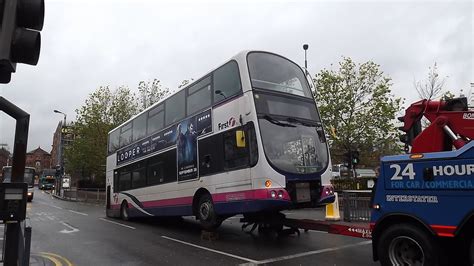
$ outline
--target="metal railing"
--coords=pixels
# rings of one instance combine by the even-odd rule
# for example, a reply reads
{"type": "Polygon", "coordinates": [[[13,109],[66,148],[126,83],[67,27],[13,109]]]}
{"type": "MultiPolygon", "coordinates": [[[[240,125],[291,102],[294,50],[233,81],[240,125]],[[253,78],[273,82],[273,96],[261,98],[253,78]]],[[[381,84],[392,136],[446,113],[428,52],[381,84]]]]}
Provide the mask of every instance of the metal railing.
{"type": "Polygon", "coordinates": [[[60,194],[62,198],[70,200],[77,201],[93,203],[105,204],[106,198],[105,188],[73,188],[69,189],[64,189],[60,194]]]}
{"type": "Polygon", "coordinates": [[[344,221],[349,222],[366,222],[370,221],[371,213],[371,190],[344,190],[342,193],[342,198],[343,217],[344,221]]]}

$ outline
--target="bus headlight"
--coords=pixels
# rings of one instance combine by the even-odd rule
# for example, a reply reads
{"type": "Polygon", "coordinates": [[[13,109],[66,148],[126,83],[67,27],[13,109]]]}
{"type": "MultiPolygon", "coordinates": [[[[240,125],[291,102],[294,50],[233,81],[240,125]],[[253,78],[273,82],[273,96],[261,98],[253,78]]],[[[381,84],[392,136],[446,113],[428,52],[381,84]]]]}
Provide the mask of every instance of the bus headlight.
{"type": "Polygon", "coordinates": [[[277,194],[276,192],[272,190],[270,193],[270,194],[272,198],[276,198],[277,194]]]}
{"type": "Polygon", "coordinates": [[[27,192],[27,195],[30,196],[32,195],[32,192],[27,192]]]}

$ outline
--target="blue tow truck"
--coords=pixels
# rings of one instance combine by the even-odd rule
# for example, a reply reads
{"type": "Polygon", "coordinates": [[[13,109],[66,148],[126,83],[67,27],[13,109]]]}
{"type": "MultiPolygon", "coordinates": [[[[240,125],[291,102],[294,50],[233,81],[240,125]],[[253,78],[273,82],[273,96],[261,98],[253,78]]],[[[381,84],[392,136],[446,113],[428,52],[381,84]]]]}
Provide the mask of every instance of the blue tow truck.
{"type": "Polygon", "coordinates": [[[357,223],[303,219],[288,219],[281,213],[264,219],[251,221],[245,218],[241,219],[244,224],[242,228],[253,225],[251,232],[258,227],[260,232],[268,232],[264,229],[278,228],[277,234],[299,233],[299,229],[323,231],[334,234],[372,239],[373,259],[380,262],[382,266],[391,266],[418,265],[422,266],[457,265],[474,265],[474,110],[469,110],[466,98],[459,98],[439,101],[422,100],[411,105],[406,111],[405,116],[398,118],[405,124],[400,129],[407,133],[400,138],[406,145],[405,149],[408,154],[382,157],[378,180],[372,191],[370,223],[357,223]],[[430,123],[426,128],[422,129],[421,120],[424,116],[430,123]]]}
{"type": "Polygon", "coordinates": [[[474,265],[474,140],[474,111],[468,111],[466,98],[447,101],[430,101],[424,100],[413,104],[408,108],[404,117],[398,119],[405,123],[401,130],[408,132],[402,140],[411,147],[409,154],[382,158],[379,178],[374,191],[370,226],[372,233],[373,258],[380,261],[382,265],[474,265]],[[422,116],[426,117],[432,123],[423,131],[420,122],[422,116]]]}

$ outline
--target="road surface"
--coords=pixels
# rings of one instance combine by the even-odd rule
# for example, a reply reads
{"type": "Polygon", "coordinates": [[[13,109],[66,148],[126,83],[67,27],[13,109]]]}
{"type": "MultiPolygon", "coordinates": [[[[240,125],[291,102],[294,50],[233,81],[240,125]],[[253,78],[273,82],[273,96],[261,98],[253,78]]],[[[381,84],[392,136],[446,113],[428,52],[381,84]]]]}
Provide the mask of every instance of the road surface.
{"type": "MultiPolygon", "coordinates": [[[[371,260],[371,242],[369,240],[333,235],[321,232],[302,232],[300,236],[290,236],[274,239],[267,238],[242,232],[238,216],[225,221],[218,231],[218,240],[201,239],[201,230],[197,222],[191,217],[187,217],[180,221],[146,220],[128,222],[107,218],[103,206],[59,200],[44,192],[37,190],[32,203],[28,203],[27,211],[31,220],[32,228],[31,265],[261,265],[379,265],[371,260]]],[[[306,211],[298,211],[295,215],[304,217],[306,211]]]]}

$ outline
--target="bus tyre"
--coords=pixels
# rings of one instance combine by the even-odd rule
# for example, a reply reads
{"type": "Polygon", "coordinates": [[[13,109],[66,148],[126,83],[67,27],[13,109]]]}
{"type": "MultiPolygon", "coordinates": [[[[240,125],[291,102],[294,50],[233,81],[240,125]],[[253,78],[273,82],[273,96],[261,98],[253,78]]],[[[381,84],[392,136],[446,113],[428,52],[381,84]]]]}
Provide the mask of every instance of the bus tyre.
{"type": "Polygon", "coordinates": [[[120,214],[121,219],[125,221],[129,221],[130,219],[128,211],[128,203],[125,201],[123,201],[121,205],[120,214]]]}
{"type": "Polygon", "coordinates": [[[377,247],[381,265],[415,265],[436,266],[441,264],[441,252],[435,239],[431,235],[411,224],[399,224],[389,227],[383,231],[378,241],[378,247],[377,247]]]}
{"type": "Polygon", "coordinates": [[[212,200],[211,195],[207,194],[205,194],[200,197],[199,202],[197,213],[198,218],[200,221],[201,226],[206,230],[211,230],[215,229],[221,225],[222,221],[217,215],[214,209],[214,206],[212,200]]]}

